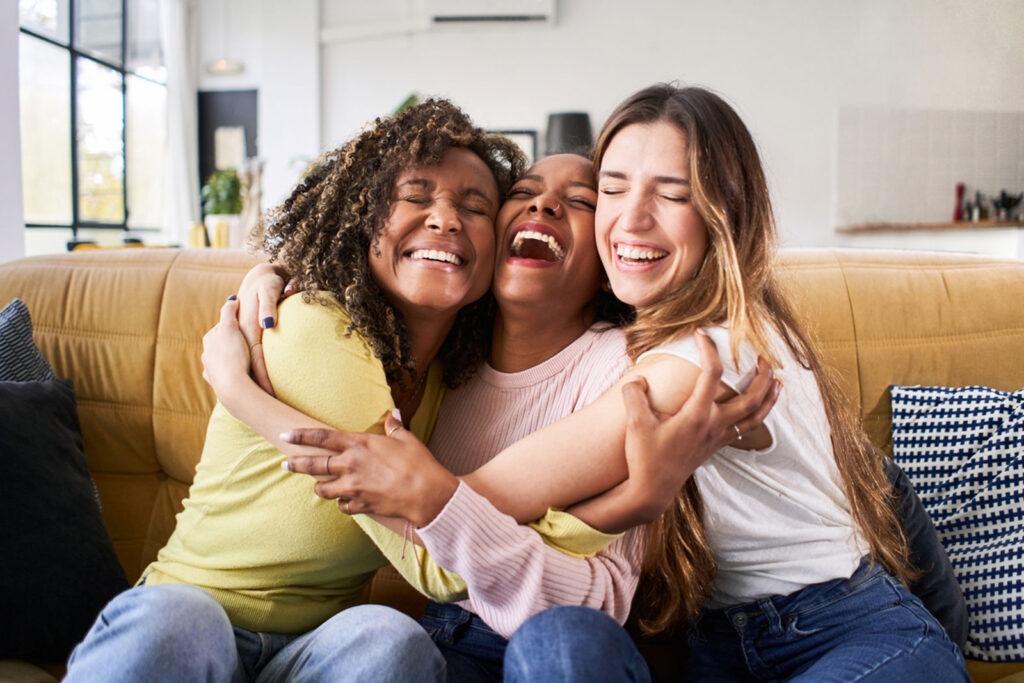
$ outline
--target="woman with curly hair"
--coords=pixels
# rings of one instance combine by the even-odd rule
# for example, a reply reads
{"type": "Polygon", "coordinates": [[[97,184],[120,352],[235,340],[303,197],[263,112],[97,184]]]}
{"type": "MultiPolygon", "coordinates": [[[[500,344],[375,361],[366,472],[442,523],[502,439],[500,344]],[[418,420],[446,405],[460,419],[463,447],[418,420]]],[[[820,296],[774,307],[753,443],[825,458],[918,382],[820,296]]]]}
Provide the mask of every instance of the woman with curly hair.
{"type": "MultiPolygon", "coordinates": [[[[327,424],[349,431],[382,433],[384,416],[397,407],[410,418],[408,427],[423,439],[429,438],[443,389],[464,381],[484,359],[491,325],[489,291],[495,250],[494,218],[511,179],[522,172],[522,154],[511,142],[476,129],[462,111],[444,100],[431,100],[374,124],[340,149],[325,154],[282,205],[263,217],[264,249],[307,285],[316,283],[319,290],[286,300],[280,309],[280,324],[263,338],[267,367],[279,400],[327,424]]],[[[333,625],[335,615],[360,602],[369,577],[387,561],[357,526],[332,503],[310,495],[308,485],[283,471],[279,448],[228,412],[234,396],[222,393],[210,419],[204,449],[175,531],[135,587],[112,600],[70,658],[67,680],[282,680],[293,676],[324,681],[360,676],[333,657],[344,633],[333,625]]],[[[247,406],[254,411],[275,411],[277,401],[266,394],[266,404],[247,406]]],[[[206,374],[229,371],[208,362],[206,374]]],[[[235,315],[231,300],[221,315],[235,315]]]]}

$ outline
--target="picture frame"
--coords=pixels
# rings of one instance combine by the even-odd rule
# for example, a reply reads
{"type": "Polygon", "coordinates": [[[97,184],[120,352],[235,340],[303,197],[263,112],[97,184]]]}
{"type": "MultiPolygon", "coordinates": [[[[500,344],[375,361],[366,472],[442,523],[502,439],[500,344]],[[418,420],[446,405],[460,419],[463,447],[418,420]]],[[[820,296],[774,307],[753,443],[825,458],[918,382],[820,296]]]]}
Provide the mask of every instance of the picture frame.
{"type": "Polygon", "coordinates": [[[531,166],[537,159],[537,130],[524,129],[512,130],[506,129],[504,130],[489,130],[488,132],[504,135],[517,144],[527,156],[527,166],[531,166]]]}

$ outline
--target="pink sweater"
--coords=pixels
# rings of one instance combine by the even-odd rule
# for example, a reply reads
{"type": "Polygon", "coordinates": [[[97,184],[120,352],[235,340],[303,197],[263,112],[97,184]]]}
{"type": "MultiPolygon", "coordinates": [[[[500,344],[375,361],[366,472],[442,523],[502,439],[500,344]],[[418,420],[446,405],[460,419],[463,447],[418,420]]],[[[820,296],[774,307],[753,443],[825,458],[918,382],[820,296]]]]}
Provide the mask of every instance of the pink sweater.
{"type": "MultiPolygon", "coordinates": [[[[580,559],[566,555],[545,544],[537,533],[504,514],[463,483],[433,522],[417,531],[436,563],[463,576],[469,591],[469,599],[459,604],[475,613],[507,639],[528,617],[554,605],[581,605],[603,610],[621,623],[625,621],[637,585],[644,547],[643,528],[632,529],[591,559],[580,559]]],[[[485,366],[469,384],[447,394],[429,445],[440,462],[458,475],[474,470],[508,445],[592,402],[619,379],[630,365],[621,331],[596,325],[554,357],[526,371],[508,374],[485,366]]]]}

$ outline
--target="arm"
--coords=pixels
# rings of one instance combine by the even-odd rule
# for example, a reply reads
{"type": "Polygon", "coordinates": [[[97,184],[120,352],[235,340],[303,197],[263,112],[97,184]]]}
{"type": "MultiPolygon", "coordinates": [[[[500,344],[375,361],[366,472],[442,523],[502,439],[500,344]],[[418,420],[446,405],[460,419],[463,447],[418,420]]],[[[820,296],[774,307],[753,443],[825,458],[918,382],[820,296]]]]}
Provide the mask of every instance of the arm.
{"type": "MultiPolygon", "coordinates": [[[[693,462],[701,462],[711,453],[736,438],[735,426],[757,424],[774,402],[773,381],[770,370],[763,364],[745,393],[719,404],[708,399],[713,392],[704,391],[688,400],[699,375],[709,373],[704,382],[718,391],[719,382],[711,377],[711,364],[700,370],[693,364],[671,356],[661,356],[636,369],[592,404],[512,445],[479,469],[462,479],[501,510],[523,523],[541,517],[549,507],[567,507],[610,489],[628,477],[625,453],[626,409],[620,396],[621,386],[637,375],[646,378],[651,405],[657,414],[677,414],[684,406],[692,413],[665,426],[666,432],[673,432],[672,443],[685,445],[681,452],[693,462]]],[[[353,499],[352,510],[405,517],[420,527],[430,522],[442,508],[433,494],[440,487],[451,491],[451,474],[427,464],[435,461],[423,445],[411,440],[382,438],[369,435],[304,434],[299,430],[292,441],[338,451],[336,457],[350,476],[318,487],[318,493],[326,497],[353,499]],[[376,462],[402,457],[413,474],[402,480],[401,493],[389,483],[362,474],[376,462]]],[[[295,472],[322,473],[323,464],[303,458],[289,458],[289,467],[295,472]]],[[[598,529],[623,528],[614,517],[604,520],[595,517],[598,529]]],[[[680,450],[676,446],[663,458],[680,459],[680,450]]],[[[652,505],[646,504],[647,522],[656,517],[652,505]]]]}

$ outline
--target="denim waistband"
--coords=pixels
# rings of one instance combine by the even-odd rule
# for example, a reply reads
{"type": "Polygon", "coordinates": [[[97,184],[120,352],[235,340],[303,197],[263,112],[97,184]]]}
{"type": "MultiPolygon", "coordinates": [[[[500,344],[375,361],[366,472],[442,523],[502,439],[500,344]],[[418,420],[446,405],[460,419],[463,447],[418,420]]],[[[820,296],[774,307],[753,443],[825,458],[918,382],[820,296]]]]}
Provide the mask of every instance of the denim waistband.
{"type": "Polygon", "coordinates": [[[754,617],[764,614],[774,614],[799,612],[853,593],[860,587],[877,576],[888,574],[884,566],[877,562],[873,562],[870,556],[864,556],[857,568],[849,578],[839,578],[817,584],[813,584],[787,595],[766,597],[755,601],[733,605],[721,608],[701,610],[700,621],[716,621],[721,620],[734,622],[734,615],[741,613],[754,617]]]}

